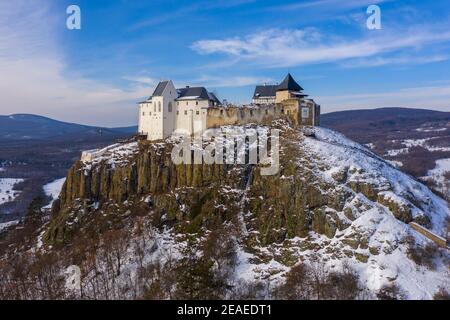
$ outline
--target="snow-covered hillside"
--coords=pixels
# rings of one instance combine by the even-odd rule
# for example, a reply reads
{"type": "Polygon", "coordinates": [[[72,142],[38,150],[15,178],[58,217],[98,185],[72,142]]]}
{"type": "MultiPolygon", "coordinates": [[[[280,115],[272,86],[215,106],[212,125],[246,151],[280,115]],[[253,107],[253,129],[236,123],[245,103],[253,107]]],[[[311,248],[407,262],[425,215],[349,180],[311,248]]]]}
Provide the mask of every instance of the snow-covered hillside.
{"type": "Polygon", "coordinates": [[[23,179],[1,178],[0,179],[0,205],[4,203],[13,201],[19,194],[21,192],[17,191],[14,191],[13,189],[15,185],[23,181],[23,179]]]}
{"type": "MultiPolygon", "coordinates": [[[[407,257],[407,247],[402,242],[407,235],[413,236],[418,243],[425,245],[429,240],[413,230],[405,223],[397,219],[388,207],[376,201],[372,201],[359,192],[353,201],[362,203],[369,208],[358,213],[350,227],[336,234],[332,242],[338,243],[347,236],[356,232],[367,237],[368,246],[365,250],[360,248],[356,251],[368,257],[367,262],[353,261],[354,265],[366,281],[369,288],[376,290],[394,279],[407,293],[411,299],[430,299],[439,286],[450,287],[450,275],[448,267],[448,260],[436,261],[437,265],[435,270],[431,271],[424,267],[419,267],[407,257]],[[369,253],[377,251],[376,255],[369,253]]],[[[328,167],[319,173],[325,180],[332,181],[335,173],[344,170],[348,172],[347,182],[358,181],[358,183],[366,183],[379,190],[378,197],[386,198],[395,203],[409,207],[413,218],[426,217],[431,221],[430,230],[446,238],[447,234],[446,224],[450,216],[450,211],[446,202],[434,194],[425,186],[412,177],[401,172],[365,148],[346,138],[342,135],[331,130],[316,127],[316,139],[305,138],[305,149],[328,167]]],[[[331,266],[341,264],[342,260],[329,262],[331,266]]],[[[346,203],[350,207],[354,204],[346,203]]]]}
{"type": "MultiPolygon", "coordinates": [[[[60,212],[54,214],[39,236],[39,244],[33,249],[51,252],[54,247],[68,244],[71,249],[75,239],[83,239],[84,248],[93,248],[90,260],[84,262],[84,294],[98,298],[94,279],[100,274],[112,289],[105,298],[137,298],[149,293],[143,283],[164,283],[168,291],[158,291],[158,298],[170,298],[183,277],[189,277],[198,268],[211,279],[219,273],[226,285],[219,297],[236,298],[237,291],[252,287],[256,298],[274,298],[277,293],[271,290],[283,285],[287,276],[299,265],[307,265],[323,282],[329,274],[350,268],[362,284],[365,298],[375,298],[383,287],[396,286],[404,299],[430,299],[442,288],[450,292],[449,250],[437,246],[433,237],[423,235],[410,226],[413,222],[439,237],[446,237],[450,210],[447,203],[414,178],[400,171],[368,149],[331,130],[315,127],[315,137],[282,121],[275,121],[271,126],[280,130],[280,171],[272,176],[261,176],[259,166],[235,165],[225,168],[204,164],[195,168],[171,164],[170,155],[174,140],[152,143],[147,141],[118,144],[105,149],[100,155],[76,163],[70,170],[60,196],[60,212]],[[115,266],[110,263],[120,253],[120,264],[115,266]],[[142,270],[153,270],[149,275],[142,270]]],[[[46,192],[54,194],[49,184],[46,192]]],[[[60,186],[61,180],[52,186],[60,186]]],[[[317,298],[311,293],[308,298],[317,298]]]]}
{"type": "Polygon", "coordinates": [[[63,185],[66,179],[67,178],[62,178],[53,181],[43,186],[44,193],[49,197],[51,197],[51,201],[48,205],[43,208],[47,209],[50,209],[54,201],[58,198],[61,191],[63,185]]]}

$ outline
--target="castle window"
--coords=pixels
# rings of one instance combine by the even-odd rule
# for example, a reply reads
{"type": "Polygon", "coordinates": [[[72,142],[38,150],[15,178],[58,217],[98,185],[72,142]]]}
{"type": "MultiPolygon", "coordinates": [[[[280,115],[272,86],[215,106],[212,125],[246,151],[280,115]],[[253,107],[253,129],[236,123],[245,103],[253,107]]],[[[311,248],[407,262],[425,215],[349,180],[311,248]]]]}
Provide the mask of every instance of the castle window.
{"type": "Polygon", "coordinates": [[[186,111],[185,109],[184,114],[187,115],[187,110],[186,111]]]}
{"type": "Polygon", "coordinates": [[[196,111],[196,115],[199,115],[201,113],[198,111],[196,111]]]}
{"type": "Polygon", "coordinates": [[[169,102],[168,107],[168,112],[172,112],[172,102],[169,102]]]}
{"type": "Polygon", "coordinates": [[[177,101],[177,106],[179,106],[179,101],[177,101]]]}
{"type": "Polygon", "coordinates": [[[154,112],[156,112],[156,103],[155,101],[154,108],[154,112]]]}
{"type": "Polygon", "coordinates": [[[198,101],[196,101],[196,105],[198,105],[198,101]]]}
{"type": "Polygon", "coordinates": [[[187,107],[188,106],[188,102],[186,102],[187,107]]]}
{"type": "Polygon", "coordinates": [[[161,112],[161,102],[158,102],[158,112],[161,112]]]}
{"type": "Polygon", "coordinates": [[[176,114],[179,115],[179,111],[177,111],[176,114]]]}
{"type": "Polygon", "coordinates": [[[253,110],[250,110],[250,116],[253,116],[253,110]]]}
{"type": "Polygon", "coordinates": [[[305,107],[307,108],[302,108],[301,113],[302,118],[304,119],[308,119],[309,117],[309,108],[305,107]]]}
{"type": "Polygon", "coordinates": [[[287,114],[289,115],[290,114],[290,110],[287,110],[287,114]]]}
{"type": "Polygon", "coordinates": [[[268,115],[268,109],[265,110],[266,115],[268,115]]]}
{"type": "Polygon", "coordinates": [[[220,110],[220,115],[223,115],[223,110],[220,110]]]}
{"type": "Polygon", "coordinates": [[[143,111],[142,116],[145,116],[145,112],[144,113],[143,111]]]}

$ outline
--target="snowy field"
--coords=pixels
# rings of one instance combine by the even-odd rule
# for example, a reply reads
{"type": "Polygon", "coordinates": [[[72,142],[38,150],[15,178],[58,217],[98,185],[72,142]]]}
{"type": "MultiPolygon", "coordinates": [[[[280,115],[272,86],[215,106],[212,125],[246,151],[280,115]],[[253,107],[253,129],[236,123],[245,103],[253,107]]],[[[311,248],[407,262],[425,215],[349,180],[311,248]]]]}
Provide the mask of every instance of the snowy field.
{"type": "Polygon", "coordinates": [[[447,173],[450,173],[450,159],[441,159],[436,161],[436,167],[433,169],[428,171],[427,176],[423,177],[422,179],[426,180],[430,178],[431,178],[435,181],[437,185],[436,189],[444,193],[444,194],[450,190],[450,181],[443,176],[447,173]]]}
{"type": "Polygon", "coordinates": [[[4,223],[0,223],[0,233],[4,230],[10,227],[19,223],[19,222],[17,219],[16,221],[12,221],[4,223]]]}
{"type": "Polygon", "coordinates": [[[23,182],[23,179],[1,178],[0,179],[0,205],[9,202],[13,201],[20,193],[19,191],[14,191],[13,188],[17,183],[23,182]]]}
{"type": "Polygon", "coordinates": [[[405,147],[400,149],[387,150],[385,156],[396,156],[400,154],[405,154],[409,153],[410,149],[410,148],[417,147],[422,147],[431,152],[435,152],[439,151],[444,152],[450,151],[450,147],[445,147],[433,146],[432,144],[434,139],[438,139],[443,137],[434,137],[422,139],[407,139],[402,141],[401,144],[405,147]]]}
{"type": "Polygon", "coordinates": [[[58,198],[61,191],[63,185],[66,179],[67,178],[62,178],[53,181],[50,183],[43,186],[43,189],[46,195],[52,198],[51,202],[46,206],[45,205],[44,209],[50,209],[54,201],[58,198]]]}

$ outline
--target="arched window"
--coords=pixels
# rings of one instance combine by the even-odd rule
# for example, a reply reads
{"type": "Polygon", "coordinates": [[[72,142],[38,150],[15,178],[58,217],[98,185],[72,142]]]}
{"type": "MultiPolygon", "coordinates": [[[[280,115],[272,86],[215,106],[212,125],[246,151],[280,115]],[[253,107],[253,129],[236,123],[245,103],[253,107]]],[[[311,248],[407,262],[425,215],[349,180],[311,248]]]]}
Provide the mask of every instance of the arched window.
{"type": "Polygon", "coordinates": [[[161,112],[161,103],[159,100],[158,105],[158,112],[161,112]]]}
{"type": "Polygon", "coordinates": [[[172,102],[169,102],[168,107],[168,112],[172,112],[172,102]]]}
{"type": "Polygon", "coordinates": [[[154,112],[156,112],[156,101],[154,104],[154,112]]]}

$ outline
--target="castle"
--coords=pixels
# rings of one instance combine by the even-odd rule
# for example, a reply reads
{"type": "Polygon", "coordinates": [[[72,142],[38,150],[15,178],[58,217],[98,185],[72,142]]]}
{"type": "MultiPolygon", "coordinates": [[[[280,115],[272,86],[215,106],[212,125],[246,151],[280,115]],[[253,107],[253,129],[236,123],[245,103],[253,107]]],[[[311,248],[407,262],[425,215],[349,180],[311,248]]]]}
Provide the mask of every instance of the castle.
{"type": "Polygon", "coordinates": [[[158,140],[167,138],[177,131],[192,135],[203,132],[207,129],[227,125],[241,125],[251,123],[265,123],[278,118],[284,118],[295,125],[316,126],[320,125],[320,106],[311,99],[306,99],[307,95],[303,93],[303,89],[289,73],[280,84],[256,86],[253,97],[252,104],[243,106],[232,106],[221,103],[215,94],[202,87],[187,87],[179,89],[175,88],[171,80],[159,82],[152,95],[145,101],[139,103],[139,134],[150,140],[158,140]]]}

